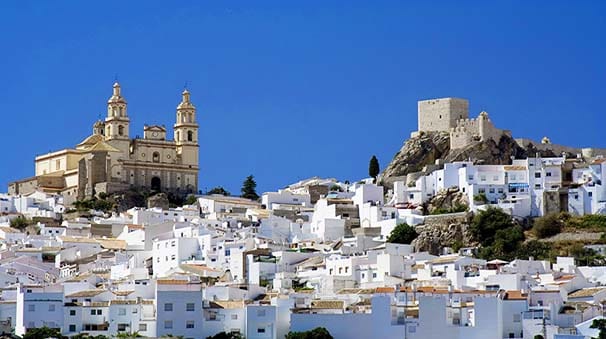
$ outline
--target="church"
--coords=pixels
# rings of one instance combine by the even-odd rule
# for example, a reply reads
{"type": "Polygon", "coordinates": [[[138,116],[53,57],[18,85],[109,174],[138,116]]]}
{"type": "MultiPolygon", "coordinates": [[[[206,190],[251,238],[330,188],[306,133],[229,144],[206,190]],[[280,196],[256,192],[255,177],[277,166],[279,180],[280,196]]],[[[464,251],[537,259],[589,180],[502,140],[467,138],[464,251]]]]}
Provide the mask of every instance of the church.
{"type": "Polygon", "coordinates": [[[91,135],[72,148],[64,149],[35,157],[35,176],[9,183],[9,194],[24,195],[37,190],[62,194],[66,204],[94,196],[102,192],[109,193],[118,192],[133,188],[144,190],[171,192],[178,194],[194,193],[198,191],[199,154],[198,135],[198,125],[196,121],[196,109],[190,99],[190,93],[186,88],[182,93],[182,98],[176,109],[176,119],[173,129],[173,140],[168,140],[166,127],[158,125],[144,125],[143,138],[130,138],[129,129],[130,118],[128,114],[127,101],[122,95],[120,83],[116,82],[113,86],[113,92],[107,103],[107,115],[104,121],[99,120],[94,123],[91,135]]]}

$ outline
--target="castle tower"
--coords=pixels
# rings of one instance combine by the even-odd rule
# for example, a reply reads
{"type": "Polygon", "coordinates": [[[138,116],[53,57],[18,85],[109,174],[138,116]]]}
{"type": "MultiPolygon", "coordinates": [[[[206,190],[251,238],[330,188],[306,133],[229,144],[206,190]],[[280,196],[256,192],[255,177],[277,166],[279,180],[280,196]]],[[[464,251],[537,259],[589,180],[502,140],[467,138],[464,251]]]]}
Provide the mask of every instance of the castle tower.
{"type": "Polygon", "coordinates": [[[186,165],[193,165],[198,166],[198,125],[196,122],[196,107],[191,103],[189,90],[185,89],[182,93],[182,100],[177,107],[176,112],[176,122],[174,126],[174,138],[177,149],[177,154],[181,156],[182,163],[186,165]]]}
{"type": "Polygon", "coordinates": [[[121,89],[120,85],[117,81],[113,86],[113,93],[108,102],[107,116],[105,119],[105,140],[125,154],[127,154],[129,146],[129,118],[127,114],[127,102],[121,94],[121,89]]]}
{"type": "Polygon", "coordinates": [[[442,98],[418,101],[418,131],[433,132],[450,131],[450,129],[457,126],[457,122],[462,119],[468,119],[469,115],[468,110],[469,104],[466,99],[454,98],[442,98]]]}

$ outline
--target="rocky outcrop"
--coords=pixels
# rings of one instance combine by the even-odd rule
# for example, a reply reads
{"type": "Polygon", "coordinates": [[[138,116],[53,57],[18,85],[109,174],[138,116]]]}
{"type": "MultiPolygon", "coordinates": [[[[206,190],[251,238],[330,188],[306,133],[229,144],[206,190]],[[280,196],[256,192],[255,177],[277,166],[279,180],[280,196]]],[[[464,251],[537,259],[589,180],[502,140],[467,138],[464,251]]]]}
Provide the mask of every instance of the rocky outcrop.
{"type": "Polygon", "coordinates": [[[436,213],[440,211],[458,212],[465,207],[469,206],[468,198],[466,194],[460,191],[458,187],[449,187],[451,188],[444,189],[440,191],[433,197],[429,200],[425,206],[425,212],[428,214],[432,214],[436,213]]]}
{"type": "Polygon", "coordinates": [[[152,196],[147,199],[147,207],[150,208],[154,208],[169,209],[169,200],[166,194],[164,193],[159,193],[152,196]]]}
{"type": "Polygon", "coordinates": [[[477,164],[509,164],[512,158],[525,158],[529,154],[535,155],[521,146],[511,137],[504,134],[498,142],[491,139],[483,141],[474,141],[465,147],[451,150],[450,145],[450,137],[448,132],[424,132],[419,135],[408,139],[403,146],[383,172],[381,178],[384,185],[391,187],[394,181],[401,180],[408,174],[422,171],[425,166],[436,164],[436,160],[441,160],[441,162],[472,161],[477,164]]]}
{"type": "Polygon", "coordinates": [[[398,177],[406,176],[407,174],[421,171],[427,165],[435,164],[436,160],[442,158],[447,155],[450,149],[449,132],[426,132],[414,137],[408,139],[398,153],[397,152],[390,164],[386,167],[382,175],[382,182],[390,187],[398,177]]]}
{"type": "Polygon", "coordinates": [[[456,222],[434,223],[431,225],[421,225],[416,227],[416,231],[420,234],[412,243],[414,246],[416,251],[426,251],[434,255],[439,255],[441,250],[443,247],[470,246],[476,246],[478,242],[475,242],[471,233],[467,222],[455,221],[456,222]]]}

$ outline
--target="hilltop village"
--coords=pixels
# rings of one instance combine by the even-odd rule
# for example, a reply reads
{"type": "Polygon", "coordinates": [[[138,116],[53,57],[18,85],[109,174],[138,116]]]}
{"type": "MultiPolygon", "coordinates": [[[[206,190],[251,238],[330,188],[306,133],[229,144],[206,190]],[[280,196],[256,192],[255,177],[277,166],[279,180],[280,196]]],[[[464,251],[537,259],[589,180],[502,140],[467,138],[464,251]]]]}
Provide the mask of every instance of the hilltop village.
{"type": "MultiPolygon", "coordinates": [[[[107,105],[107,118],[93,124],[93,134],[73,148],[37,156],[34,176],[11,183],[6,194],[0,194],[0,333],[28,336],[42,329],[58,336],[92,338],[117,336],[204,338],[301,338],[301,332],[326,330],[324,338],[504,338],[559,339],[599,337],[606,303],[606,168],[605,151],[552,145],[547,137],[533,145],[536,154],[492,164],[469,159],[446,162],[443,158],[392,179],[387,186],[385,173],[353,182],[316,177],[293,183],[278,191],[235,197],[217,189],[216,194],[198,194],[198,146],[196,110],[186,89],[177,108],[172,141],[167,139],[164,126],[146,125],[143,139],[129,137],[127,105],[117,82],[107,105]],[[85,205],[82,201],[108,202],[110,195],[126,190],[181,194],[185,202],[180,206],[154,202],[121,210],[105,204],[85,205]]],[[[512,132],[496,128],[485,111],[470,120],[467,99],[445,98],[418,102],[418,127],[411,139],[440,133],[448,138],[449,151],[465,149],[469,145],[512,138],[512,132]]],[[[524,148],[531,141],[515,139],[524,148]]]]}

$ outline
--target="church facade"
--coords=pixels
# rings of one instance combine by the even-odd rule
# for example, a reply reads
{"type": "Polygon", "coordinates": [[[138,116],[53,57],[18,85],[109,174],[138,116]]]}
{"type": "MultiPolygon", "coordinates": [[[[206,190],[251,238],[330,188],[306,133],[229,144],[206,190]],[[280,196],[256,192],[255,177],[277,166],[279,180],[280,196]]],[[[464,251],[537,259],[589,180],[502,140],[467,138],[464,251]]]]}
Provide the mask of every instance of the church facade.
{"type": "Polygon", "coordinates": [[[107,103],[107,117],[94,123],[92,134],[73,148],[40,155],[35,158],[35,176],[9,183],[9,194],[28,194],[36,190],[62,194],[66,202],[88,198],[101,192],[112,193],[134,188],[146,190],[172,192],[179,194],[194,193],[198,190],[199,159],[198,126],[196,119],[196,109],[190,99],[189,90],[183,90],[181,101],[176,108],[176,119],[173,129],[173,139],[168,141],[166,127],[158,125],[144,125],[143,138],[130,138],[129,129],[130,120],[127,103],[121,92],[121,85],[116,82],[113,86],[113,92],[107,103]]]}

